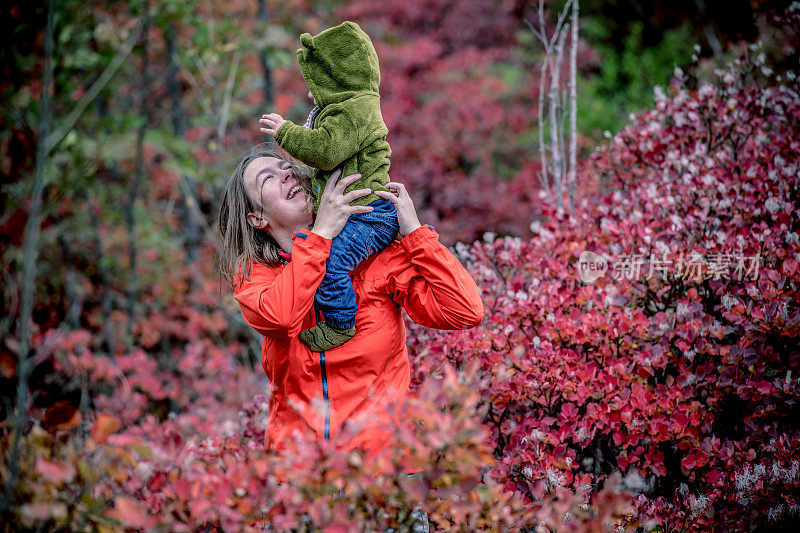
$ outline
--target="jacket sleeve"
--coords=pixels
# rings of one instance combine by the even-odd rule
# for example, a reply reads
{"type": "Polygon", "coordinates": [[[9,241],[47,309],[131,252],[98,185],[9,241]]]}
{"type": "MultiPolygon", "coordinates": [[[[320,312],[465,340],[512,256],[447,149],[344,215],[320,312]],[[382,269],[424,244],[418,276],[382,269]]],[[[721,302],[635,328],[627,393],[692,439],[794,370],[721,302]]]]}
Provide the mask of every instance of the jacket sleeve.
{"type": "Polygon", "coordinates": [[[483,307],[478,287],[470,275],[457,259],[438,240],[438,234],[428,226],[422,226],[400,241],[408,260],[404,268],[397,268],[389,275],[388,286],[395,302],[404,307],[411,319],[423,326],[440,329],[467,329],[479,325],[483,318],[483,307]]]}
{"type": "Polygon", "coordinates": [[[354,155],[359,149],[360,136],[357,125],[344,108],[337,112],[329,114],[318,120],[313,129],[306,128],[287,120],[276,133],[275,139],[278,144],[290,154],[310,166],[326,171],[332,170],[340,164],[354,155]]]}
{"type": "Polygon", "coordinates": [[[234,291],[234,297],[240,305],[242,314],[247,324],[266,336],[286,338],[296,337],[300,332],[304,318],[312,307],[315,293],[326,272],[326,261],[329,254],[332,241],[310,232],[305,239],[297,235],[292,246],[292,260],[283,268],[254,264],[249,280],[242,278],[234,291]]]}

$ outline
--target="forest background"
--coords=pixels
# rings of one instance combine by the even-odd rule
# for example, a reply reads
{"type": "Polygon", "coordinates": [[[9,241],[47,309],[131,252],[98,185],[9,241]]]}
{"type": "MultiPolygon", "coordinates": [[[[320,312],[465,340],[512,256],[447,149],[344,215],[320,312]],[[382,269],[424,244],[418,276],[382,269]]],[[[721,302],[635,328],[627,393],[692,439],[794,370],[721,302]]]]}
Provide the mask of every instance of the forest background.
{"type": "MultiPolygon", "coordinates": [[[[0,9],[0,183],[3,313],[0,322],[0,404],[4,528],[250,528],[266,522],[278,529],[402,527],[414,502],[423,501],[436,529],[508,528],[685,530],[718,525],[790,529],[798,521],[798,307],[798,60],[798,2],[581,2],[577,64],[578,200],[574,212],[558,215],[540,185],[538,90],[543,51],[527,22],[537,21],[538,2],[454,0],[383,3],[367,1],[94,1],[6,2],[0,9]],[[294,55],[300,32],[315,32],[346,19],[357,21],[372,37],[381,61],[382,108],[393,152],[391,176],[407,185],[424,223],[431,223],[476,276],[488,308],[484,325],[464,334],[427,331],[408,324],[419,427],[398,429],[399,438],[426,473],[421,484],[401,487],[360,459],[305,444],[292,458],[267,456],[262,449],[267,383],[259,364],[260,340],[247,328],[215,266],[215,216],[223,185],[237,158],[262,139],[256,118],[273,110],[300,123],[311,107],[294,55]],[[759,254],[761,271],[722,279],[718,275],[611,278],[589,285],[579,279],[575,265],[584,249],[619,257],[634,252],[759,254]],[[272,472],[315,464],[288,487],[276,485],[272,472]]],[[[562,3],[545,3],[546,31],[552,31],[562,3]]]]}

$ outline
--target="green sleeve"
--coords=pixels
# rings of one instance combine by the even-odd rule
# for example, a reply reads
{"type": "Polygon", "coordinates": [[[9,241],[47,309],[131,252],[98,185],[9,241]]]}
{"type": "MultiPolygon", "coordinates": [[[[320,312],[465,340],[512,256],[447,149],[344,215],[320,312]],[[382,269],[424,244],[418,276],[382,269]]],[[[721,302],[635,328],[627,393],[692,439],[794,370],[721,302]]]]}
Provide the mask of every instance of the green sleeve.
{"type": "Polygon", "coordinates": [[[313,167],[327,171],[332,170],[340,164],[354,155],[359,149],[359,138],[357,125],[350,119],[347,113],[341,112],[329,115],[318,121],[314,129],[309,129],[287,120],[278,130],[275,137],[276,142],[292,156],[313,167]]]}

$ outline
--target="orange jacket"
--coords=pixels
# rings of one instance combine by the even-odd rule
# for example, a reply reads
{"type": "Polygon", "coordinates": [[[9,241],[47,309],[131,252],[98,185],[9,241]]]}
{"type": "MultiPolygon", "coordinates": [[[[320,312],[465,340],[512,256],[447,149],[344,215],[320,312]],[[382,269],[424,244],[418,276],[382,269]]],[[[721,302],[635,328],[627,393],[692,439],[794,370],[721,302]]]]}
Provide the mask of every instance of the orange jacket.
{"type": "Polygon", "coordinates": [[[358,266],[352,273],[359,308],[356,319],[357,332],[353,338],[341,346],[321,353],[311,352],[298,338],[299,333],[315,324],[314,294],[325,273],[325,266],[332,241],[311,232],[304,239],[295,234],[290,262],[277,266],[254,264],[249,280],[240,280],[234,291],[245,321],[263,335],[262,365],[270,382],[269,411],[265,440],[267,448],[281,449],[287,436],[297,431],[313,439],[335,439],[346,423],[358,435],[347,443],[337,443],[348,449],[359,446],[371,452],[381,449],[390,437],[384,408],[405,398],[411,380],[402,309],[418,324],[438,329],[466,329],[478,325],[483,317],[483,307],[476,284],[459,262],[438,240],[438,235],[431,227],[423,226],[358,266]]]}

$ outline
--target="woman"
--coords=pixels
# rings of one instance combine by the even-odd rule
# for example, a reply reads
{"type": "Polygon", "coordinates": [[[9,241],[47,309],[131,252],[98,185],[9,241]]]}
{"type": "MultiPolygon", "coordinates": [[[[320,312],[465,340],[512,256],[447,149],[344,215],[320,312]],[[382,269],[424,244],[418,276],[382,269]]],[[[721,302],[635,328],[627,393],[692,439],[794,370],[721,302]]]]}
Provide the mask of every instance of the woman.
{"type": "Polygon", "coordinates": [[[400,230],[398,240],[351,272],[358,301],[357,333],[348,343],[325,352],[312,353],[297,337],[321,318],[313,308],[314,294],[323,276],[332,238],[340,232],[350,214],[371,212],[370,206],[351,206],[349,202],[372,192],[368,189],[343,192],[359,175],[329,179],[315,218],[311,210],[312,201],[309,174],[275,150],[258,147],[239,163],[228,182],[220,210],[219,223],[222,245],[221,270],[233,287],[245,321],[264,336],[261,363],[270,381],[269,412],[265,441],[268,449],[282,449],[288,436],[299,433],[313,439],[333,439],[345,449],[359,446],[372,453],[383,448],[391,438],[385,406],[400,403],[408,392],[410,375],[402,308],[416,323],[440,329],[463,329],[477,326],[483,318],[483,307],[474,281],[454,256],[439,241],[433,227],[420,225],[410,196],[399,182],[388,184],[393,193],[375,192],[396,205],[400,230]],[[356,434],[345,442],[343,436],[356,434]]]}

